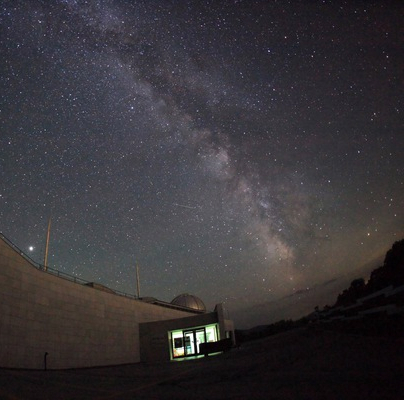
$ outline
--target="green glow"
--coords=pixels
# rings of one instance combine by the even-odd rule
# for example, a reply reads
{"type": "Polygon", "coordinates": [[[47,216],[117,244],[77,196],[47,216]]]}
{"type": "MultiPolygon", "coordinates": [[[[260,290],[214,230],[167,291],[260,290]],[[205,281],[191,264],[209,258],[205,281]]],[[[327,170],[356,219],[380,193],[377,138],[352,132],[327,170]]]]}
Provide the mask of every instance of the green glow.
{"type": "Polygon", "coordinates": [[[218,340],[218,324],[212,324],[210,325],[202,326],[172,331],[168,332],[169,345],[170,351],[170,360],[187,357],[195,357],[200,356],[200,344],[207,342],[214,342],[218,340]]]}

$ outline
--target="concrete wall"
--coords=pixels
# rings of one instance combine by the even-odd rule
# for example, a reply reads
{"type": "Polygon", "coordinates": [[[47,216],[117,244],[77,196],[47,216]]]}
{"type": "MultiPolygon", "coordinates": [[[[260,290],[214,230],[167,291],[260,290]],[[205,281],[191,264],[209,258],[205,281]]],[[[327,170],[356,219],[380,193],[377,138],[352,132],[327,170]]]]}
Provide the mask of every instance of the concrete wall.
{"type": "Polygon", "coordinates": [[[140,362],[139,323],[144,322],[181,318],[195,314],[159,306],[108,293],[54,276],[39,270],[0,238],[0,367],[42,369],[44,365],[44,355],[47,351],[47,366],[51,369],[84,367],[140,362]]]}
{"type": "Polygon", "coordinates": [[[169,331],[180,329],[184,330],[190,328],[218,323],[218,319],[216,311],[211,313],[201,314],[190,317],[172,320],[168,320],[156,322],[141,323],[140,326],[141,361],[147,362],[166,361],[170,360],[170,341],[168,335],[169,331]]]}

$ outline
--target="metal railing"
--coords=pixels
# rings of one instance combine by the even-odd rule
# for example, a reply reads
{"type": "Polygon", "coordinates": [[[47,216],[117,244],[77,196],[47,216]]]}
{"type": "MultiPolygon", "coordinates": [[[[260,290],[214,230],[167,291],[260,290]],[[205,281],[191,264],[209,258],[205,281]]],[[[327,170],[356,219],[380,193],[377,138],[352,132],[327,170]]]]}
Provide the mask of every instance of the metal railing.
{"type": "MultiPolygon", "coordinates": [[[[87,285],[95,282],[88,281],[78,277],[66,273],[53,268],[48,267],[45,269],[44,265],[39,263],[34,260],[16,245],[1,232],[0,233],[0,238],[15,251],[30,263],[34,267],[38,270],[42,272],[50,274],[69,281],[82,285],[87,285]]],[[[137,299],[137,296],[132,295],[115,289],[110,289],[114,294],[125,297],[133,299],[137,299]]]]}
{"type": "MultiPolygon", "coordinates": [[[[0,233],[0,238],[14,250],[20,255],[24,258],[34,267],[38,270],[81,285],[84,286],[94,283],[98,283],[89,281],[83,279],[49,267],[45,268],[42,264],[39,263],[34,260],[16,245],[1,232],[0,233]]],[[[153,304],[168,308],[175,309],[198,314],[203,312],[199,310],[192,309],[185,307],[176,305],[159,300],[154,299],[149,303],[153,304]]],[[[111,290],[112,294],[136,300],[142,300],[142,298],[117,290],[106,287],[107,289],[111,290]]]]}

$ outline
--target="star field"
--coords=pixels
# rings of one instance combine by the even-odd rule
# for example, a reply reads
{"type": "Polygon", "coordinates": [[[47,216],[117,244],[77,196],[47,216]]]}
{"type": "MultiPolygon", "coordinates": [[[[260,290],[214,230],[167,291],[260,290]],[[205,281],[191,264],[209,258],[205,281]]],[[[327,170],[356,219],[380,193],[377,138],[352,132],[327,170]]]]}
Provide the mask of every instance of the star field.
{"type": "Polygon", "coordinates": [[[296,316],[332,299],[334,294],[352,278],[365,276],[395,240],[404,237],[403,78],[403,5],[399,2],[201,1],[61,1],[0,2],[0,231],[42,264],[48,220],[52,215],[49,267],[129,293],[136,293],[135,263],[140,265],[141,295],[168,301],[186,291],[201,297],[209,308],[223,301],[234,320],[245,324],[264,323],[272,319],[271,311],[251,312],[251,307],[271,303],[282,308],[282,299],[288,299],[280,317],[296,316]],[[311,297],[303,305],[299,294],[306,291],[311,297]]]}

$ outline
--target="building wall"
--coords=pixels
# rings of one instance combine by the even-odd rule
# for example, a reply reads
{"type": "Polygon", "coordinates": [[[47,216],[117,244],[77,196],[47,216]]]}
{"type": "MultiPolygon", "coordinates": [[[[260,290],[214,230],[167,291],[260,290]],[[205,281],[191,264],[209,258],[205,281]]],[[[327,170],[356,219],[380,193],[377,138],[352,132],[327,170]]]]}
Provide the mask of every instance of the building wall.
{"type": "Polygon", "coordinates": [[[190,328],[212,324],[218,322],[218,317],[216,312],[212,312],[179,319],[155,322],[141,323],[140,326],[141,361],[147,362],[166,361],[170,360],[170,344],[168,334],[168,332],[173,330],[190,328]]]}
{"type": "Polygon", "coordinates": [[[194,316],[195,314],[151,304],[105,292],[60,278],[39,270],[0,238],[0,367],[42,369],[44,365],[44,355],[47,351],[47,367],[51,369],[85,367],[140,362],[139,323],[194,316]]]}

